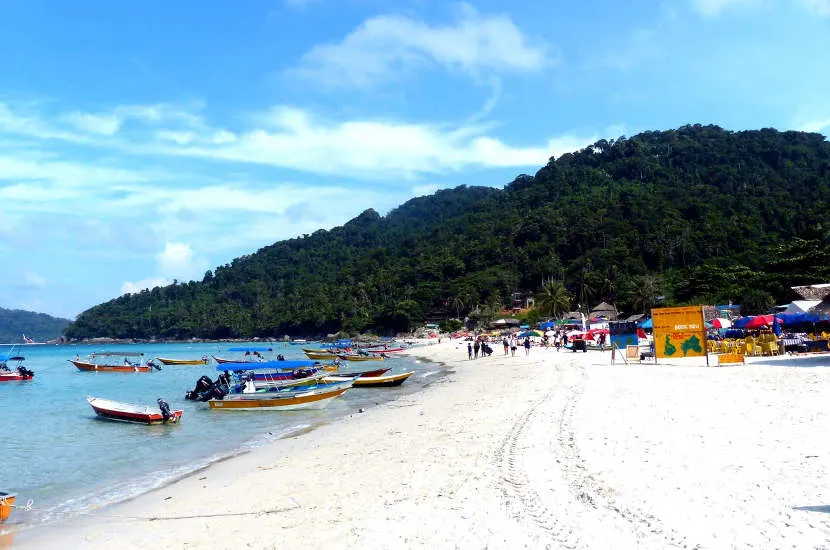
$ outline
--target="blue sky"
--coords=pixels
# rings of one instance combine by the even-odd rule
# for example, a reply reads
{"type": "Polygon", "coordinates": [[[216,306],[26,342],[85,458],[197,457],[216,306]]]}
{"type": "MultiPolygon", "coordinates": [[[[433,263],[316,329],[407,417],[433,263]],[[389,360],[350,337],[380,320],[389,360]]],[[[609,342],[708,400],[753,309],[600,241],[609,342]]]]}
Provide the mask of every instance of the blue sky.
{"type": "Polygon", "coordinates": [[[369,0],[138,1],[0,1],[0,246],[7,262],[0,272],[0,305],[72,317],[88,307],[130,291],[175,280],[201,279],[205,271],[275,241],[339,225],[370,206],[382,213],[410,198],[460,184],[502,186],[519,173],[533,173],[550,158],[602,139],[695,123],[715,123],[734,130],[770,127],[830,132],[830,0],[684,0],[657,2],[612,2],[369,0]]]}

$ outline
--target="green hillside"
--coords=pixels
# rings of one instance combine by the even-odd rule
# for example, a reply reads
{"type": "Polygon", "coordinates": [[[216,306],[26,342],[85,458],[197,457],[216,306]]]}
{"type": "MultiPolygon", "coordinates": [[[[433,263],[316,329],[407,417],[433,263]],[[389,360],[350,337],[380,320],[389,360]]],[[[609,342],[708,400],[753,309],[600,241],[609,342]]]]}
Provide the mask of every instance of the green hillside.
{"type": "Polygon", "coordinates": [[[174,285],[121,297],[87,310],[65,331],[68,337],[238,337],[332,333],[339,330],[388,332],[404,330],[433,314],[492,310],[509,302],[514,291],[538,292],[546,279],[561,279],[576,303],[611,302],[632,313],[656,304],[742,302],[748,311],[765,309],[775,301],[790,300],[789,286],[830,281],[830,219],[830,146],[821,135],[768,129],[733,133],[713,126],[697,125],[606,141],[550,162],[533,176],[521,175],[503,189],[462,187],[411,200],[382,217],[371,209],[339,228],[276,243],[207,273],[201,282],[174,285]]]}
{"type": "Polygon", "coordinates": [[[20,310],[13,310],[0,308],[0,343],[23,343],[23,334],[39,343],[59,337],[71,321],[67,319],[53,317],[46,314],[20,310]]]}

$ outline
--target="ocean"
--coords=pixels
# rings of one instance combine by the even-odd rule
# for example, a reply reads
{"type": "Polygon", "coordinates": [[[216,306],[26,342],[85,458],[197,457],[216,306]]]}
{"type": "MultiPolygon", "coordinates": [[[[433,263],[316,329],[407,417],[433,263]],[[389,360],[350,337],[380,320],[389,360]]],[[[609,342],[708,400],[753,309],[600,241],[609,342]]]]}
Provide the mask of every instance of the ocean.
{"type": "MultiPolygon", "coordinates": [[[[31,510],[17,509],[6,524],[21,530],[58,521],[137,496],[221,460],[272,440],[293,434],[419,390],[441,376],[444,371],[432,363],[423,364],[410,357],[396,357],[383,363],[361,362],[349,365],[354,370],[366,370],[383,366],[393,367],[390,373],[417,371],[399,388],[353,388],[320,411],[211,411],[206,403],[187,402],[183,396],[203,374],[215,379],[218,373],[214,364],[195,366],[162,366],[162,370],[149,373],[81,372],[67,361],[78,355],[83,359],[93,351],[144,352],[144,360],[157,357],[198,359],[205,354],[233,356],[226,348],[245,344],[205,344],[147,344],[121,345],[21,346],[17,349],[26,357],[25,366],[36,373],[32,381],[0,383],[0,410],[4,425],[0,438],[4,466],[0,471],[0,489],[18,493],[18,506],[31,501],[31,510]],[[160,396],[174,409],[184,409],[181,425],[147,426],[99,420],[87,402],[86,395],[153,406],[160,396]]],[[[288,359],[305,359],[301,347],[278,343],[269,345],[288,359]]]]}

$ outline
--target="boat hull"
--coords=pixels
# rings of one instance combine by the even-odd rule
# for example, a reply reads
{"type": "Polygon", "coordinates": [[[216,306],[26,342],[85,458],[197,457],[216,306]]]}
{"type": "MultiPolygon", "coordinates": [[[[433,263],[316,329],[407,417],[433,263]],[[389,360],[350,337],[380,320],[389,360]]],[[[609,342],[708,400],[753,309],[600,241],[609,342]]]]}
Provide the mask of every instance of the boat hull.
{"type": "Polygon", "coordinates": [[[325,353],[321,353],[305,352],[306,356],[310,359],[315,360],[333,360],[337,358],[337,355],[325,353]]]}
{"type": "Polygon", "coordinates": [[[151,372],[153,367],[145,365],[103,365],[75,360],[69,360],[75,367],[82,371],[93,372],[121,372],[125,373],[130,372],[151,372]]]}
{"type": "Polygon", "coordinates": [[[159,357],[158,360],[165,365],[203,365],[207,364],[207,359],[188,360],[190,359],[179,359],[163,358],[159,357]]]}
{"type": "Polygon", "coordinates": [[[227,397],[222,400],[210,399],[209,404],[211,409],[216,410],[279,410],[283,411],[294,410],[323,409],[335,398],[346,392],[351,385],[324,392],[318,392],[312,391],[295,395],[280,396],[261,396],[254,394],[227,397]]]}
{"type": "Polygon", "coordinates": [[[98,417],[107,420],[113,421],[148,425],[171,424],[175,424],[179,423],[183,414],[183,410],[171,410],[171,418],[165,421],[160,411],[151,408],[125,404],[97,398],[89,397],[88,401],[98,417]]]}
{"type": "Polygon", "coordinates": [[[378,355],[371,356],[355,355],[339,355],[338,357],[342,360],[354,362],[371,361],[382,361],[386,359],[382,356],[378,355]]]}
{"type": "Polygon", "coordinates": [[[12,493],[0,491],[0,522],[6,521],[11,513],[17,496],[15,493],[12,493]]]}
{"type": "Polygon", "coordinates": [[[4,372],[0,373],[0,383],[4,382],[27,381],[32,379],[34,375],[23,375],[16,371],[12,371],[8,372],[4,372]]]}
{"type": "MultiPolygon", "coordinates": [[[[414,370],[409,372],[395,375],[368,377],[362,376],[354,380],[354,387],[393,387],[402,385],[408,378],[414,374],[414,370]]],[[[339,381],[339,375],[336,377],[328,377],[323,380],[325,381],[339,381]]]]}

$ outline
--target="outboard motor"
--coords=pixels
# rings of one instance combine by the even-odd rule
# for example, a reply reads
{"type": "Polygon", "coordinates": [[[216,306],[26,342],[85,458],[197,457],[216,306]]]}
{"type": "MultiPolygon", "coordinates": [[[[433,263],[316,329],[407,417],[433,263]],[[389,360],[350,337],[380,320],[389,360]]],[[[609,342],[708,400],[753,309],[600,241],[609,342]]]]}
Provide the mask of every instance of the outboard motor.
{"type": "Polygon", "coordinates": [[[226,391],[217,385],[213,385],[210,389],[202,394],[199,398],[200,401],[205,402],[211,399],[216,399],[221,400],[227,395],[226,391]]]}
{"type": "Polygon", "coordinates": [[[158,398],[157,403],[162,414],[163,419],[165,423],[169,421],[172,417],[172,414],[170,410],[169,404],[162,398],[158,398]]]}
{"type": "Polygon", "coordinates": [[[34,376],[34,372],[30,370],[23,366],[18,366],[17,369],[18,373],[22,376],[24,380],[26,380],[30,379],[34,376]]]}
{"type": "Polygon", "coordinates": [[[148,360],[146,363],[146,366],[148,366],[160,371],[162,370],[161,366],[157,364],[152,360],[148,360]]]}
{"type": "Polygon", "coordinates": [[[278,354],[277,359],[277,361],[285,361],[285,359],[283,355],[282,354],[278,354]]]}
{"type": "Polygon", "coordinates": [[[188,391],[185,396],[185,399],[190,400],[198,400],[204,392],[208,391],[213,385],[213,381],[208,377],[203,375],[197,381],[195,387],[192,391],[188,391]]]}

